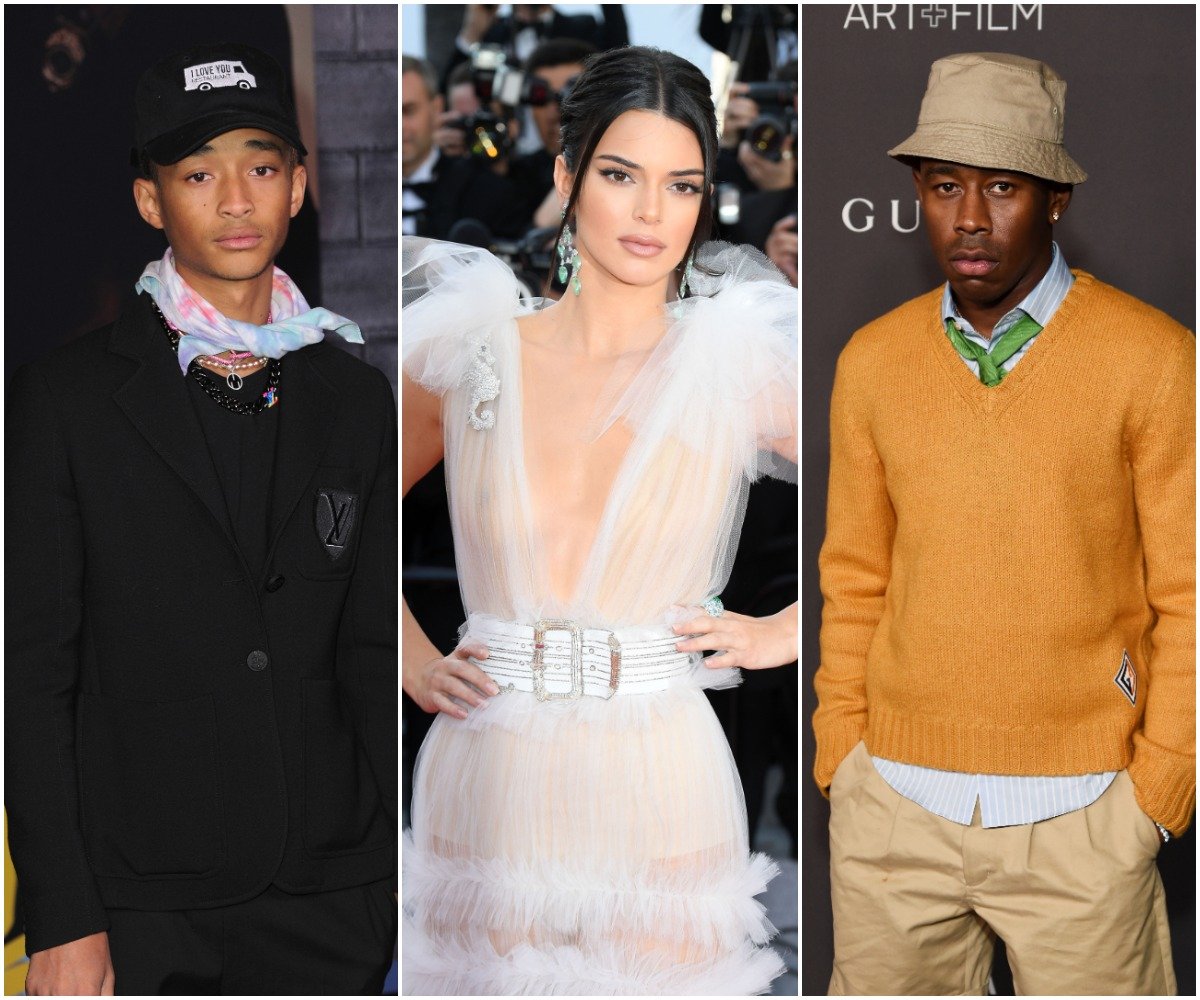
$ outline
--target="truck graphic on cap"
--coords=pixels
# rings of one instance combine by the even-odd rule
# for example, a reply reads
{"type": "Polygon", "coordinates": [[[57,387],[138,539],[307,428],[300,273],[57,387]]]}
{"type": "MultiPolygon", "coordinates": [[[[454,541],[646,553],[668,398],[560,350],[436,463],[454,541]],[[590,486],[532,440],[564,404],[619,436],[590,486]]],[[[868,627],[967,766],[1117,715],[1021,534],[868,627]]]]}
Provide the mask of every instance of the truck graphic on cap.
{"type": "Polygon", "coordinates": [[[256,78],[246,70],[241,61],[217,61],[184,68],[185,84],[185,91],[201,90],[206,91],[214,88],[236,86],[242,89],[256,88],[256,78]]]}

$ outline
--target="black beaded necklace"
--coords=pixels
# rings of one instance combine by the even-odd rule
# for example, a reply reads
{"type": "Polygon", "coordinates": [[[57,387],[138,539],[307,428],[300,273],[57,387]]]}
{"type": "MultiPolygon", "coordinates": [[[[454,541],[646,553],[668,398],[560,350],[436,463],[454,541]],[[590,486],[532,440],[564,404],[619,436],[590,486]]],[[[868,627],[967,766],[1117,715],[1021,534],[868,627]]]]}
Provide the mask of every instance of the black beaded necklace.
{"type": "MultiPolygon", "coordinates": [[[[198,359],[193,359],[186,373],[194,379],[208,397],[232,412],[244,415],[253,415],[277,405],[279,401],[278,389],[282,364],[281,359],[270,359],[268,363],[266,389],[259,400],[251,403],[241,401],[229,395],[218,387],[217,381],[204,370],[198,359]]],[[[174,351],[177,355],[182,334],[171,326],[157,305],[151,300],[152,307],[174,351]]]]}

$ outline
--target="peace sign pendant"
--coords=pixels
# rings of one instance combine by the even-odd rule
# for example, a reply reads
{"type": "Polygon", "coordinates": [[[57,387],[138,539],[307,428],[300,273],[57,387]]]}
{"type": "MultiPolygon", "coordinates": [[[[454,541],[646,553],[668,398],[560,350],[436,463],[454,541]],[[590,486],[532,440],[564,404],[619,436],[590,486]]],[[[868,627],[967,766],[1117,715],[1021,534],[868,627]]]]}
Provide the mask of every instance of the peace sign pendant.
{"type": "Polygon", "coordinates": [[[242,387],[243,381],[241,377],[234,372],[231,371],[227,376],[226,380],[228,387],[232,390],[238,390],[242,387]]]}

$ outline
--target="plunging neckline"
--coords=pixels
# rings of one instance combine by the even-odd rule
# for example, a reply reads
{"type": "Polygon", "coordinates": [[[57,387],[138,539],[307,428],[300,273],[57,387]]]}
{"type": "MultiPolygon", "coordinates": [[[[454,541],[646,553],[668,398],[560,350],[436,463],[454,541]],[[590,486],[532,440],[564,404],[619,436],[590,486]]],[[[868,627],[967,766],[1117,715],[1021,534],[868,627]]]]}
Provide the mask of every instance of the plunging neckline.
{"type": "MultiPolygon", "coordinates": [[[[584,589],[595,573],[598,548],[602,539],[609,535],[616,513],[615,499],[627,490],[627,472],[636,456],[644,447],[644,436],[630,427],[630,439],[617,462],[589,540],[585,546],[578,573],[563,593],[557,592],[551,584],[554,577],[547,559],[546,537],[537,514],[542,508],[536,494],[529,468],[529,446],[533,439],[526,422],[528,415],[525,390],[525,344],[520,330],[519,317],[513,317],[511,330],[514,338],[514,383],[516,387],[519,435],[518,469],[525,498],[523,521],[527,539],[531,548],[531,559],[541,580],[542,586],[535,579],[535,586],[558,608],[579,609],[584,597],[584,589]]],[[[645,350],[645,358],[630,375],[629,385],[638,377],[665,339],[665,335],[645,350]]],[[[610,425],[594,441],[616,429],[610,425]]],[[[600,396],[608,392],[607,382],[600,396]]]]}

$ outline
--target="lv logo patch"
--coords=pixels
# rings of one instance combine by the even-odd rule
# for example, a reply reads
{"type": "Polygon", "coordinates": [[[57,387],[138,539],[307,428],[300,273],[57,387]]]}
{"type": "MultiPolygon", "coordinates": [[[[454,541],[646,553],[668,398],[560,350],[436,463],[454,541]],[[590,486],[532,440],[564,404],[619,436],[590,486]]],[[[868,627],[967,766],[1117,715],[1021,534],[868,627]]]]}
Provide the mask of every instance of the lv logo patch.
{"type": "Polygon", "coordinates": [[[1123,653],[1122,660],[1114,681],[1132,704],[1136,706],[1137,686],[1137,676],[1126,649],[1123,653]]]}
{"type": "Polygon", "coordinates": [[[316,496],[315,515],[315,526],[319,539],[332,560],[336,561],[347,548],[355,524],[358,495],[349,492],[335,489],[319,489],[316,496]]]}

